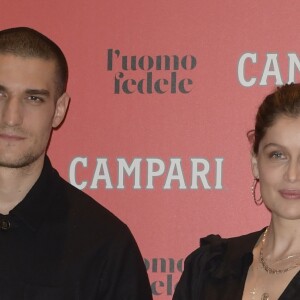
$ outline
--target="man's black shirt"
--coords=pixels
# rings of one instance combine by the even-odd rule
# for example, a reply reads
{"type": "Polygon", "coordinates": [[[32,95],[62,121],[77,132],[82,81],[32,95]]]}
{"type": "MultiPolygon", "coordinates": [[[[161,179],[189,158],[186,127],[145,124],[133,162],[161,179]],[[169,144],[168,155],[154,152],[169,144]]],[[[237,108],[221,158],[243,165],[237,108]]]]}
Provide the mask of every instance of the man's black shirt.
{"type": "Polygon", "coordinates": [[[8,215],[0,215],[0,300],[17,300],[21,299],[40,300],[128,300],[148,300],[152,299],[148,278],[143,261],[135,241],[127,226],[118,219],[111,213],[87,195],[73,187],[59,176],[47,157],[40,177],[26,196],[8,215]]]}

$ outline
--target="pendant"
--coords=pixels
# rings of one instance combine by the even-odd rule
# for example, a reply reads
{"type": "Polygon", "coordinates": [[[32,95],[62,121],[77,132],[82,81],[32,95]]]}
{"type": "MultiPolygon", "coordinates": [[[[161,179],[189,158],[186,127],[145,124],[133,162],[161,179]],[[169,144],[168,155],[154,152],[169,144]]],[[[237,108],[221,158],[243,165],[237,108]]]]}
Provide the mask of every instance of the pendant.
{"type": "Polygon", "coordinates": [[[268,293],[264,293],[261,298],[261,300],[269,300],[270,298],[269,299],[269,294],[268,293]]]}

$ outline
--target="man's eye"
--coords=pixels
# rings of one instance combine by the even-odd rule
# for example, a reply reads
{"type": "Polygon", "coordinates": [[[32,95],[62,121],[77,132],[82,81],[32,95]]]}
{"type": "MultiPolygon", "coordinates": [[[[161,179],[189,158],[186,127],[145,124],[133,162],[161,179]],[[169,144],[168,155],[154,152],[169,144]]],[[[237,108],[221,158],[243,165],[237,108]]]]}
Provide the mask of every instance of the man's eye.
{"type": "Polygon", "coordinates": [[[29,100],[33,102],[37,102],[35,103],[39,102],[43,102],[44,101],[41,97],[35,96],[29,96],[28,99],[29,100]]]}

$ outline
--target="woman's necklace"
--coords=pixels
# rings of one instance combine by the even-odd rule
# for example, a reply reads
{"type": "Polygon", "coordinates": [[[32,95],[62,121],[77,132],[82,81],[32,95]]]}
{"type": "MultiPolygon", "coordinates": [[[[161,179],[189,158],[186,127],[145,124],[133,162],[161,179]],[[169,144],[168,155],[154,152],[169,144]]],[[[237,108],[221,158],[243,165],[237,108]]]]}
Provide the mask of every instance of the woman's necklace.
{"type": "MultiPolygon", "coordinates": [[[[269,296],[270,297],[268,293],[263,293],[261,296],[260,300],[270,300],[269,296]]],[[[250,292],[251,296],[251,300],[253,300],[257,299],[256,296],[256,290],[255,288],[250,292]]]]}
{"type": "Polygon", "coordinates": [[[259,260],[263,268],[267,273],[272,274],[280,274],[285,273],[291,270],[300,266],[300,262],[299,257],[300,257],[300,253],[294,254],[295,255],[290,255],[277,261],[278,262],[284,262],[292,258],[293,258],[297,257],[298,259],[295,263],[285,268],[281,269],[277,269],[269,267],[264,258],[263,251],[264,246],[267,235],[269,228],[270,227],[267,227],[263,235],[262,241],[261,242],[261,246],[259,256],[259,260]]]}

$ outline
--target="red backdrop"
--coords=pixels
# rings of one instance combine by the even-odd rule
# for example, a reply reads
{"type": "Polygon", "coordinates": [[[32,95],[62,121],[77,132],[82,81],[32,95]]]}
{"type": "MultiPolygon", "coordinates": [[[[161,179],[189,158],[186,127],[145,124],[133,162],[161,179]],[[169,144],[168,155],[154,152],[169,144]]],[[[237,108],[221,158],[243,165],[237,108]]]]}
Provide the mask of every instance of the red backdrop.
{"type": "Polygon", "coordinates": [[[250,191],[252,177],[250,167],[250,147],[246,137],[247,131],[252,128],[255,112],[260,101],[278,84],[299,80],[300,55],[299,16],[300,3],[294,0],[287,3],[275,1],[206,1],[200,0],[129,1],[64,0],[41,1],[35,0],[19,1],[1,0],[1,27],[29,26],[43,32],[59,44],[67,56],[70,67],[69,91],[72,101],[65,124],[53,134],[49,155],[62,176],[92,196],[128,224],[136,238],[145,259],[155,299],[169,300],[182,270],[182,259],[198,246],[199,238],[210,233],[219,233],[224,236],[238,235],[259,229],[270,221],[266,208],[254,206],[250,191]]]}

